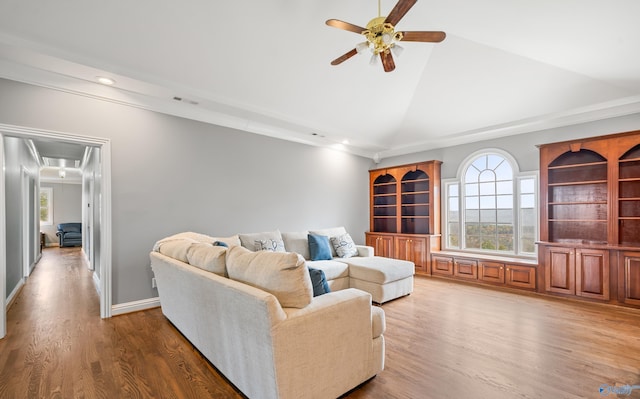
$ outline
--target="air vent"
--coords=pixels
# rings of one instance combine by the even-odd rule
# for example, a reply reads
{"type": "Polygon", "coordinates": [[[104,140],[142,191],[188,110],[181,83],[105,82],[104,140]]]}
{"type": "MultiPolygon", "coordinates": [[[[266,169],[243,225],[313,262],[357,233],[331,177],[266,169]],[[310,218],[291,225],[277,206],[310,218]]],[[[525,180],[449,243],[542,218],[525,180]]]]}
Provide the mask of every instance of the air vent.
{"type": "Polygon", "coordinates": [[[176,96],[175,97],[174,95],[173,100],[177,101],[182,102],[193,105],[199,105],[199,102],[197,101],[182,97],[176,96]]]}

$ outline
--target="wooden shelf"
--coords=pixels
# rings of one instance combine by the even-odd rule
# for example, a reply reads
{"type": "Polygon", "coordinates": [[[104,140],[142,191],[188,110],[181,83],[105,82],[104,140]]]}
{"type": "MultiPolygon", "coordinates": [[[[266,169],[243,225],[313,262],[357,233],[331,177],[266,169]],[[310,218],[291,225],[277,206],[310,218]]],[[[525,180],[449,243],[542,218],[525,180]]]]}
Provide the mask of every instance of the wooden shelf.
{"type": "Polygon", "coordinates": [[[607,165],[607,161],[601,161],[597,162],[579,163],[566,165],[550,166],[549,165],[548,170],[554,170],[572,168],[578,168],[588,166],[607,165]]]}
{"type": "Polygon", "coordinates": [[[606,184],[608,180],[594,180],[592,181],[580,181],[572,182],[552,183],[548,184],[549,187],[568,186],[582,185],[593,184],[606,184]]]}

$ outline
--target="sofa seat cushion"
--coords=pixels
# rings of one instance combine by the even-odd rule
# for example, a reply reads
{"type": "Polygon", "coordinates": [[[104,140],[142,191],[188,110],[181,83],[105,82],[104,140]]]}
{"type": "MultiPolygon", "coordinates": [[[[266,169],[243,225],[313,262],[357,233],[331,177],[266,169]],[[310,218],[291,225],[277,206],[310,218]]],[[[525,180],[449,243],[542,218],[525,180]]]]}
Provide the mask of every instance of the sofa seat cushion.
{"type": "Polygon", "coordinates": [[[349,268],[346,263],[333,260],[322,260],[318,261],[306,261],[308,267],[321,270],[323,271],[327,280],[333,280],[339,278],[349,277],[349,268]]]}
{"type": "Polygon", "coordinates": [[[384,284],[404,279],[413,276],[415,271],[415,266],[413,262],[376,256],[365,258],[357,257],[340,260],[349,264],[349,276],[353,278],[379,284],[384,284]]]}
{"type": "Polygon", "coordinates": [[[76,239],[80,239],[82,238],[82,234],[79,232],[65,232],[64,234],[63,232],[64,238],[65,240],[76,239]]]}
{"type": "Polygon", "coordinates": [[[261,289],[274,295],[283,307],[303,308],[310,304],[313,298],[313,287],[305,261],[299,254],[264,251],[253,252],[243,247],[232,247],[227,254],[227,271],[229,278],[261,289]]]}

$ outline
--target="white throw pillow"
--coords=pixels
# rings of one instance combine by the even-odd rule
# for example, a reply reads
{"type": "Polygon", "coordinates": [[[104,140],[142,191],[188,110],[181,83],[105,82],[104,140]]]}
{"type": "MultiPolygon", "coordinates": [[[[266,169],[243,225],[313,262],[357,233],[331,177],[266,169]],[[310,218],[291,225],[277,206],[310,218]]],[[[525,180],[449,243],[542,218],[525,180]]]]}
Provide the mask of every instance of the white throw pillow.
{"type": "Polygon", "coordinates": [[[349,234],[346,233],[329,239],[334,250],[336,251],[338,257],[343,258],[347,258],[359,255],[356,247],[354,242],[349,234]]]}
{"type": "Polygon", "coordinates": [[[254,250],[257,251],[285,252],[286,252],[283,240],[266,239],[262,240],[254,240],[254,250]]]}
{"type": "Polygon", "coordinates": [[[189,264],[207,271],[212,272],[221,276],[226,276],[226,263],[225,263],[227,248],[220,246],[215,246],[205,243],[199,243],[193,244],[188,248],[186,255],[189,264]]]}
{"type": "Polygon", "coordinates": [[[230,278],[261,289],[274,295],[283,307],[303,308],[310,304],[313,298],[313,290],[309,272],[304,259],[299,254],[293,253],[270,252],[266,251],[252,252],[243,247],[232,247],[227,254],[227,273],[230,278]]]}
{"type": "Polygon", "coordinates": [[[255,240],[265,240],[269,239],[274,240],[282,240],[281,234],[279,230],[265,232],[242,234],[238,235],[242,246],[248,249],[253,251],[255,248],[255,240]]]}

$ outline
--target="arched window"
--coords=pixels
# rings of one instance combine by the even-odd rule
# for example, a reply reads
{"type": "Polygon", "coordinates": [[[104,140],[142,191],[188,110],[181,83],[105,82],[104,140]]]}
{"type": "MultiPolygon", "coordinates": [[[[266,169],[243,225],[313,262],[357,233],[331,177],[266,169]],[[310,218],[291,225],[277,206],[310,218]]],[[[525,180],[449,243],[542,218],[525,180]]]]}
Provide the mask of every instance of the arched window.
{"type": "Polygon", "coordinates": [[[520,175],[515,160],[508,154],[499,150],[487,150],[472,155],[461,166],[456,181],[445,182],[445,239],[443,244],[444,248],[531,256],[535,254],[535,241],[537,237],[537,216],[536,197],[537,179],[535,174],[520,175]]]}

